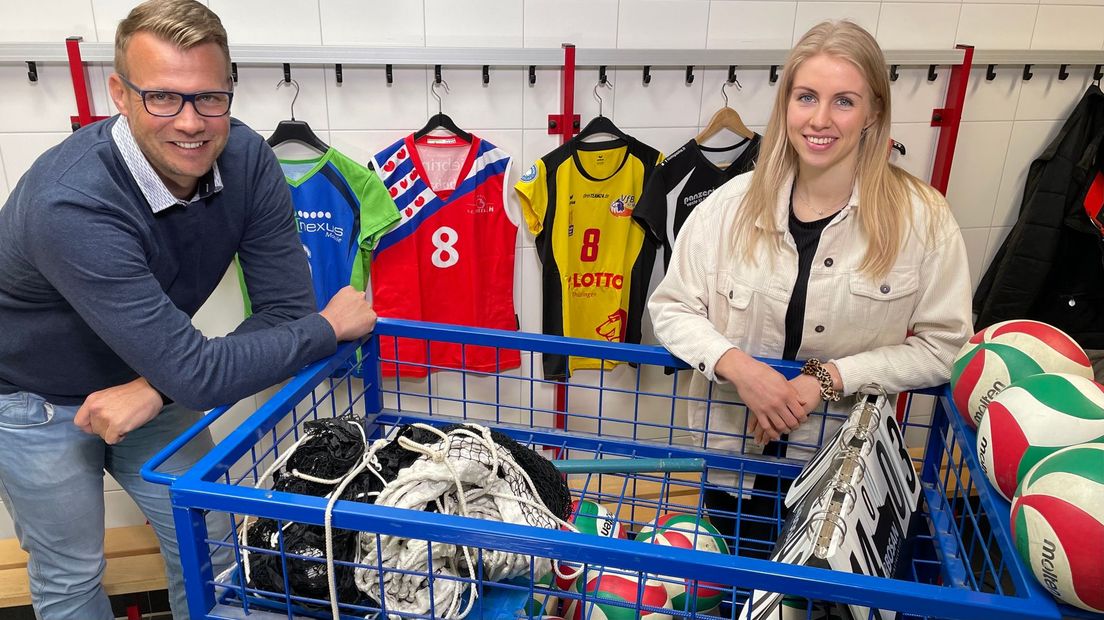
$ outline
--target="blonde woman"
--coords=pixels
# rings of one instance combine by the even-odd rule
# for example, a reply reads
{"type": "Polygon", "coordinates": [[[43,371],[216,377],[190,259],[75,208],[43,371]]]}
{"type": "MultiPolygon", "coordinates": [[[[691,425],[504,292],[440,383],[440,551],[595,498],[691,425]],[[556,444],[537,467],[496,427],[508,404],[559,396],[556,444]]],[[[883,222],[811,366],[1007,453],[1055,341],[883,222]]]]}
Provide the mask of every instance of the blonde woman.
{"type": "MultiPolygon", "coordinates": [[[[648,304],[659,342],[695,369],[691,391],[746,402],[747,409],[692,403],[688,417],[693,428],[712,432],[705,447],[759,454],[769,439],[767,453],[803,460],[840,426],[840,418],[807,415],[829,401],[854,394],[861,385],[875,381],[891,394],[947,381],[954,354],[971,334],[970,285],[964,241],[944,199],[930,186],[888,162],[891,122],[890,91],[883,53],[870,33],[849,21],[818,23],[799,40],[785,65],[755,171],[726,182],[693,212],[677,238],[668,272],[648,304]],[[803,373],[790,380],[752,356],[806,361],[803,373]]],[[[733,533],[726,519],[739,509],[743,516],[741,553],[767,554],[778,532],[769,526],[781,516],[774,498],[785,486],[761,476],[754,486],[769,492],[749,493],[753,481],[729,476],[709,481],[746,489],[743,498],[717,491],[707,492],[706,502],[719,526],[733,533]]],[[[829,410],[846,411],[848,402],[833,404],[829,410]]]]}

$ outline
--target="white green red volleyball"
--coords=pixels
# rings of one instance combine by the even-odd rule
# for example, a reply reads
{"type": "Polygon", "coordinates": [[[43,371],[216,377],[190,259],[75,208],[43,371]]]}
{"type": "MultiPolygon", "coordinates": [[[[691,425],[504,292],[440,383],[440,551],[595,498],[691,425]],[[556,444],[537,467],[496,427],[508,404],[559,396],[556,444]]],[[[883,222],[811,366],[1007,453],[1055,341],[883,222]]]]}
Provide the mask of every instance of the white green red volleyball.
{"type": "Polygon", "coordinates": [[[1043,458],[1065,447],[1086,443],[1104,443],[1104,386],[1080,376],[1060,373],[1043,373],[1022,379],[998,394],[990,404],[977,432],[977,450],[982,469],[993,486],[1007,499],[1011,498],[1024,475],[1043,458]]]}
{"type": "MultiPolygon", "coordinates": [[[[626,538],[626,533],[615,516],[604,505],[588,500],[573,500],[571,507],[571,513],[568,519],[577,532],[610,538],[626,538]]],[[[582,566],[578,563],[566,561],[553,562],[553,567],[555,574],[555,586],[562,590],[567,590],[571,589],[582,570],[582,566]]]]}
{"type": "Polygon", "coordinates": [[[570,620],[671,620],[672,616],[664,610],[671,610],[669,597],[662,582],[646,577],[642,582],[636,574],[609,569],[599,570],[588,571],[587,578],[578,580],[573,590],[581,597],[565,600],[565,616],[570,620]]]}
{"type": "MultiPolygon", "coordinates": [[[[652,523],[642,528],[636,537],[636,541],[649,542],[661,545],[718,553],[729,554],[729,549],[722,535],[707,519],[691,515],[675,513],[667,513],[659,517],[652,523]]],[[[726,588],[721,584],[670,577],[661,578],[671,600],[671,609],[703,613],[715,609],[723,600],[726,588]]]]}
{"type": "Polygon", "coordinates": [[[994,342],[1012,346],[1033,358],[1041,360],[1048,359],[1046,372],[1060,372],[1074,374],[1092,378],[1091,362],[1085,352],[1076,341],[1060,329],[1043,322],[1024,319],[1017,319],[994,324],[977,333],[969,341],[975,343],[994,342]]]}
{"type": "Polygon", "coordinates": [[[1092,365],[1083,349],[1070,337],[1059,329],[1042,322],[1029,320],[1013,320],[994,324],[971,337],[958,353],[953,363],[951,376],[952,398],[961,415],[971,427],[976,428],[987,409],[989,402],[1002,390],[1018,380],[1034,374],[1046,372],[1068,373],[1093,379],[1092,365]]]}
{"type": "Polygon", "coordinates": [[[571,508],[571,515],[568,520],[572,523],[579,532],[611,538],[626,538],[626,534],[619,522],[606,507],[601,504],[588,500],[573,500],[571,508]]]}
{"type": "Polygon", "coordinates": [[[549,570],[536,578],[532,584],[532,591],[525,607],[526,614],[535,618],[550,618],[557,612],[559,603],[556,593],[555,578],[555,572],[549,570]]]}
{"type": "Polygon", "coordinates": [[[1013,500],[1011,514],[1012,535],[1019,554],[1045,588],[1061,601],[1086,610],[1104,613],[1104,445],[1091,444],[1070,447],[1057,451],[1038,462],[1025,476],[1013,500]]]}

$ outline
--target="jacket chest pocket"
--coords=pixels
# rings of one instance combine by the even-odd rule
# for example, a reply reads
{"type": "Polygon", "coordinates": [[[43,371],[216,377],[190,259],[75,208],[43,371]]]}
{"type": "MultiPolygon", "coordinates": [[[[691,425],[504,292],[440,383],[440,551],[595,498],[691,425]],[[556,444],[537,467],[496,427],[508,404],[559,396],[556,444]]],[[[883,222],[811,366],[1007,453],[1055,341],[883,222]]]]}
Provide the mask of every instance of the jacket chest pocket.
{"type": "Polygon", "coordinates": [[[752,316],[752,301],[754,294],[753,288],[746,283],[729,278],[720,280],[714,292],[714,301],[722,310],[721,321],[714,322],[716,326],[726,337],[740,347],[748,331],[752,316]]]}
{"type": "Polygon", "coordinates": [[[911,270],[894,270],[881,279],[873,280],[864,274],[852,274],[849,281],[845,319],[852,327],[869,332],[899,332],[904,337],[916,303],[919,286],[918,274],[911,270]]]}

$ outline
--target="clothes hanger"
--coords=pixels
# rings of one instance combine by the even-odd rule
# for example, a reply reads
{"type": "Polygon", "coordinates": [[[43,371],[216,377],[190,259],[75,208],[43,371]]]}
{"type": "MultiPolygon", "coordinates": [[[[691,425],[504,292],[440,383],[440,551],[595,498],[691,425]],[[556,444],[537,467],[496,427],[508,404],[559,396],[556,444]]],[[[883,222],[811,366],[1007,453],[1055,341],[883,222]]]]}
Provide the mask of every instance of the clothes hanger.
{"type": "Polygon", "coordinates": [[[620,129],[607,117],[603,116],[603,101],[598,92],[599,87],[604,86],[608,86],[612,91],[613,83],[607,80],[605,82],[599,81],[595,86],[593,90],[593,95],[599,105],[599,114],[586,124],[575,138],[579,140],[601,134],[607,134],[621,140],[627,141],[630,137],[620,129]]]}
{"type": "Polygon", "coordinates": [[[727,81],[722,84],[722,96],[724,100],[724,107],[717,111],[703,130],[694,139],[700,144],[705,140],[717,134],[721,129],[726,129],[746,139],[753,139],[756,134],[747,127],[738,113],[730,107],[726,88],[730,83],[735,83],[738,89],[742,88],[738,81],[733,78],[732,82],[727,81]]]}
{"type": "Polygon", "coordinates": [[[324,154],[330,149],[329,145],[322,141],[306,122],[295,120],[294,113],[294,106],[300,92],[300,85],[293,79],[288,81],[282,80],[277,84],[277,89],[282,85],[286,84],[295,88],[295,93],[291,103],[290,120],[281,121],[267,141],[271,148],[286,142],[298,142],[324,154]]]}
{"type": "Polygon", "coordinates": [[[469,143],[473,142],[471,134],[460,129],[454,121],[447,115],[442,112],[442,97],[437,91],[438,84],[444,88],[445,92],[449,93],[449,88],[446,81],[442,80],[440,81],[434,81],[431,85],[431,93],[438,103],[438,113],[430,117],[426,124],[414,134],[414,139],[418,140],[424,137],[434,130],[443,129],[451,133],[460,140],[469,143]]]}

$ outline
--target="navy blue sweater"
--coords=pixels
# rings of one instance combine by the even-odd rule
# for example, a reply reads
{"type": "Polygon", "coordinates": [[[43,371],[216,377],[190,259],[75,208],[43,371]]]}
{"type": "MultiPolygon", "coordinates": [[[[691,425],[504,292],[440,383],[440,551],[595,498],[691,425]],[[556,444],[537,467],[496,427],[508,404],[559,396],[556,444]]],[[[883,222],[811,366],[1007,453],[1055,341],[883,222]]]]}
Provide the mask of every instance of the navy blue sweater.
{"type": "Polygon", "coordinates": [[[316,313],[308,266],[295,227],[290,195],[274,154],[259,135],[238,121],[232,121],[228,143],[218,162],[224,189],[206,199],[153,214],[111,137],[112,118],[82,129],[39,157],[17,185],[0,213],[0,394],[29,390],[57,404],[74,405],[92,392],[143,376],[156,388],[183,405],[199,410],[235,401],[285,379],[307,363],[335,352],[336,337],[328,322],[316,313]],[[211,294],[238,253],[255,313],[227,337],[207,338],[189,320],[211,294]]]}

